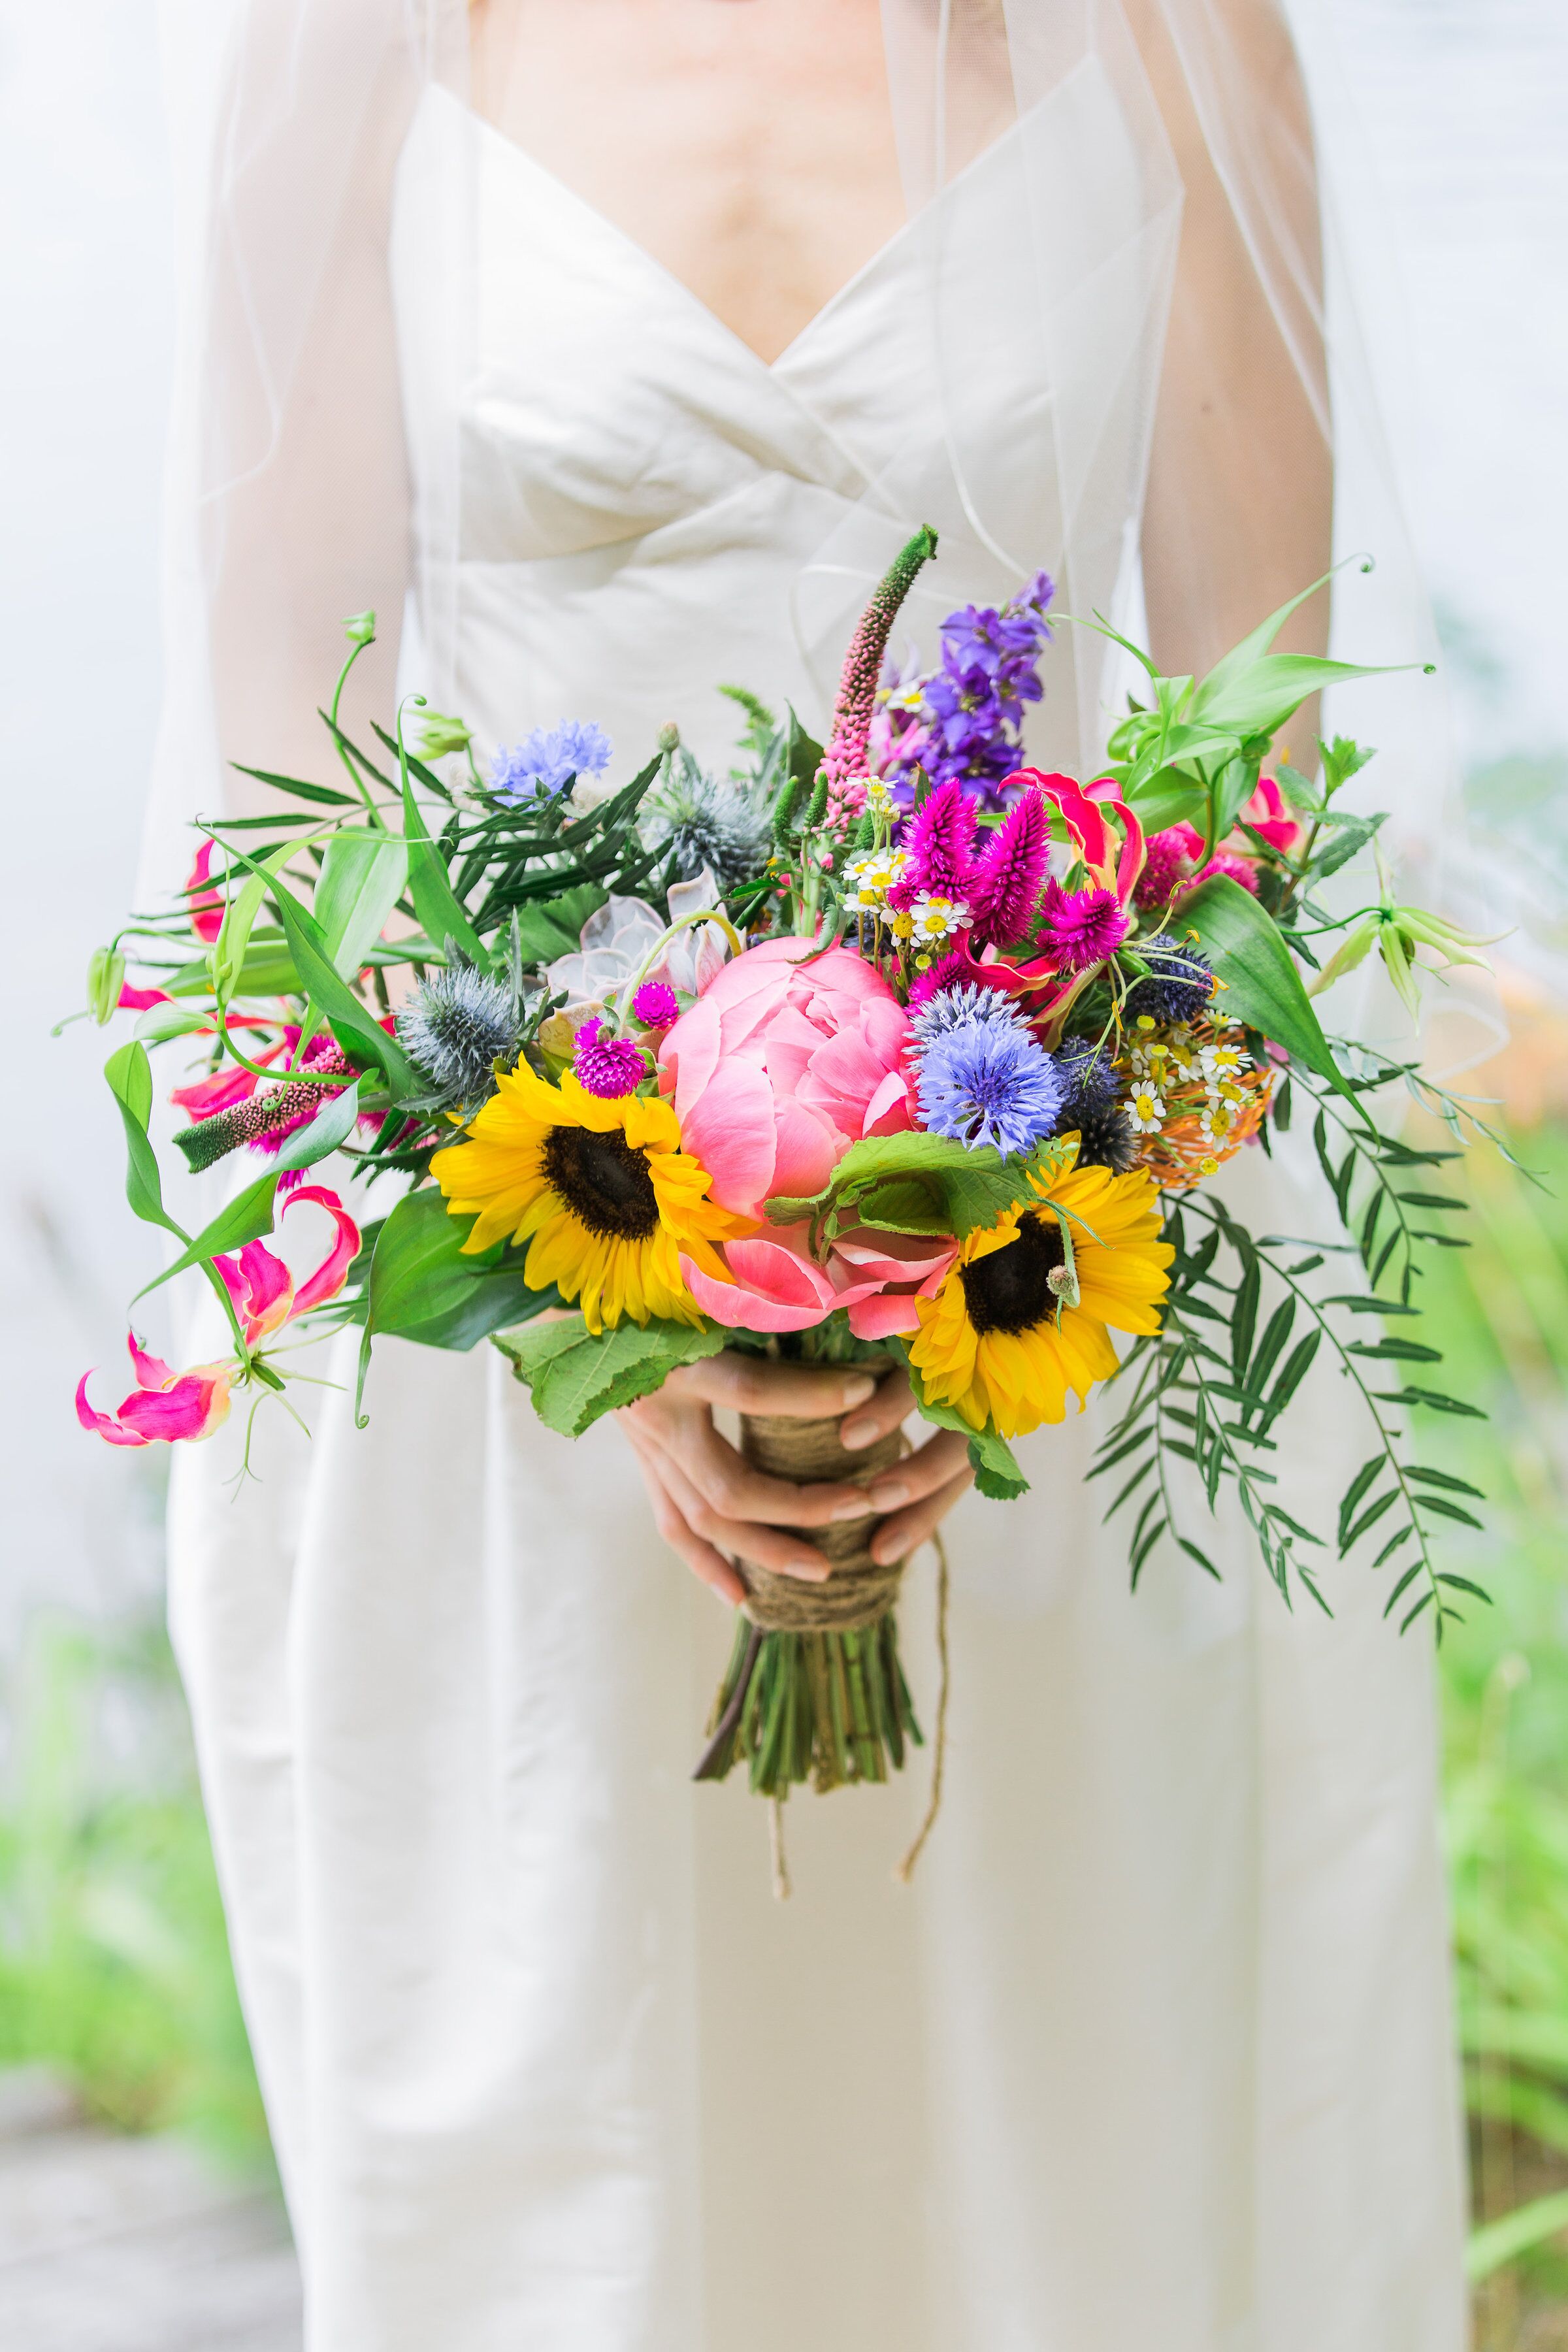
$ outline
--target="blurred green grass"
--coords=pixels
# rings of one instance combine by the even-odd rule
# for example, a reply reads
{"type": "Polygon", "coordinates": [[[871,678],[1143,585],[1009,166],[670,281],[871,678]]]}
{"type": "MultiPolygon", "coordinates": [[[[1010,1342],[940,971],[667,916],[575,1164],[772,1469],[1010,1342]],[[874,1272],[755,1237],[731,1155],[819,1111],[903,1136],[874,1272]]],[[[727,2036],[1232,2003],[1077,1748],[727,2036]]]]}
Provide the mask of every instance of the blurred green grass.
{"type": "Polygon", "coordinates": [[[36,1622],[7,1679],[8,1753],[0,1790],[0,2067],[42,2063],[73,2085],[90,2113],[130,2131],[175,2127],[200,2138],[220,2159],[258,2170],[271,2164],[265,2123],[231,1970],[222,1910],[174,1664],[161,1631],[103,1632],[36,1622]]]}
{"type": "MultiPolygon", "coordinates": [[[[1568,1123],[1542,1126],[1514,1139],[1534,1182],[1483,1146],[1449,1174],[1473,1201],[1469,1249],[1432,1255],[1423,1293],[1457,1392],[1488,1409],[1487,1422],[1444,1420],[1430,1433],[1451,1465],[1489,1495],[1486,1532],[1452,1531],[1447,1563],[1488,1588],[1493,1607],[1473,1606],[1442,1647],[1446,1810],[1460,2031],[1471,2123],[1483,2346],[1568,2344],[1568,1123]],[[1540,2331],[1555,2312],[1563,2334],[1540,2331]]],[[[37,1624],[13,1675],[10,1748],[0,1781],[0,2065],[44,2061],[72,2082],[94,2112],[128,2129],[184,2127],[237,2163],[267,2162],[265,2126],[230,1969],[222,1914],[173,1664],[162,1635],[37,1624]]]]}

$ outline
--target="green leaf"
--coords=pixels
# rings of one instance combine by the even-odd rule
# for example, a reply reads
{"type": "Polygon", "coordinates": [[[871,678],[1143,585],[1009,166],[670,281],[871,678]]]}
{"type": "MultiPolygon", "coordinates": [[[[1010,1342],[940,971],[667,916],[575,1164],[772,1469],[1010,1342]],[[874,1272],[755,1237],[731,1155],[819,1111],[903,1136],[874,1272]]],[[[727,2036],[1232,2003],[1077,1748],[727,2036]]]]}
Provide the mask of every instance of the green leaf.
{"type": "Polygon", "coordinates": [[[1365,1463],[1354,1476],[1346,1491],[1340,1506],[1338,1526],[1341,1556],[1350,1546],[1349,1530],[1360,1502],[1384,1465],[1386,1457],[1381,1453],[1365,1463]]]}
{"type": "Polygon", "coordinates": [[[246,1188],[198,1233],[181,1255],[135,1295],[139,1299],[181,1273],[222,1255],[231,1253],[273,1230],[278,1173],[276,1169],[246,1188]]]}
{"type": "Polygon", "coordinates": [[[1533,2200],[1473,2231],[1467,2244],[1465,2261],[1466,2274],[1473,2284],[1479,2283],[1568,2226],[1568,2191],[1559,2190],[1533,2200]]]}
{"type": "Polygon", "coordinates": [[[578,1318],[572,1323],[550,1327],[516,1341],[509,1332],[495,1342],[512,1361],[518,1378],[531,1388],[536,1411],[547,1425],[569,1436],[577,1437],[603,1415],[658,1389],[678,1365],[720,1353],[730,1336],[721,1328],[698,1329],[682,1324],[650,1322],[646,1328],[627,1321],[595,1338],[578,1318]],[[555,1342],[554,1332],[573,1334],[570,1345],[555,1342]]]}
{"type": "Polygon", "coordinates": [[[1417,1508],[1433,1511],[1475,1529],[1483,1529],[1483,1522],[1462,1507],[1437,1495],[1418,1494],[1412,1498],[1417,1508]]]}
{"type": "Polygon", "coordinates": [[[232,761],[232,765],[239,772],[300,799],[324,805],[358,807],[360,803],[356,797],[341,791],[232,761]]]}
{"type": "Polygon", "coordinates": [[[1196,688],[1190,709],[1192,716],[1212,727],[1231,730],[1241,735],[1274,734],[1309,696],[1332,686],[1395,671],[1414,665],[1363,667],[1307,656],[1265,655],[1228,676],[1221,676],[1225,664],[1196,688]]]}
{"type": "Polygon", "coordinates": [[[592,915],[607,903],[607,892],[595,883],[584,882],[551,899],[530,903],[518,909],[517,920],[521,951],[524,961],[543,964],[578,950],[582,929],[592,915]]]}
{"type": "Polygon", "coordinates": [[[1436,1486],[1446,1490],[1464,1494],[1475,1499],[1486,1499],[1481,1491],[1464,1480],[1450,1474],[1426,1466],[1412,1465],[1405,1468],[1405,1475],[1407,1479],[1436,1486]]]}
{"type": "MultiPolygon", "coordinates": [[[[280,880],[271,885],[295,967],[313,1005],[328,1020],[345,1052],[357,1052],[382,1070],[395,1102],[416,1090],[416,1074],[395,1039],[385,1032],[336,971],[319,924],[280,880]]],[[[242,852],[235,853],[239,861],[258,871],[254,862],[242,852]]]]}
{"type": "Polygon", "coordinates": [[[134,1027],[134,1036],[149,1045],[162,1044],[200,1029],[207,1024],[210,1015],[207,1010],[166,1003],[150,1005],[139,1015],[134,1027]]]}
{"type": "Polygon", "coordinates": [[[1398,1392],[1374,1392],[1380,1402],[1410,1408],[1423,1407],[1466,1417],[1486,1419],[1489,1416],[1481,1409],[1442,1393],[1414,1386],[1408,1386],[1398,1392]]]}
{"type": "MultiPolygon", "coordinates": [[[[960,1433],[968,1440],[969,1456],[978,1491],[991,1499],[1009,1500],[1028,1491],[1028,1482],[1024,1477],[1011,1449],[1005,1440],[992,1431],[978,1432],[954,1409],[930,1399],[919,1369],[910,1360],[907,1343],[895,1338],[889,1344],[905,1367],[919,1411],[932,1424],[960,1433]]],[[[1153,1467],[1152,1459],[1144,1468],[1153,1467]]]]}
{"type": "Polygon", "coordinates": [[[1215,1008],[1223,1017],[1255,1026],[1353,1101],[1354,1097],[1338,1067],[1279,929],[1258,900],[1227,876],[1215,876],[1201,885],[1182,905],[1182,930],[1193,930],[1224,986],[1215,1008]]]}
{"type": "Polygon", "coordinates": [[[325,950],[339,978],[349,982],[360,969],[408,883],[408,856],[405,843],[381,830],[359,826],[337,832],[328,843],[314,893],[312,910],[325,950]]]}
{"type": "Polygon", "coordinates": [[[911,1131],[854,1143],[836,1167],[827,1186],[817,1196],[774,1199],[766,1204],[771,1221],[789,1224],[808,1220],[830,1239],[840,1224],[855,1221],[889,1230],[963,1236],[977,1226],[990,1225],[1017,1201],[1031,1198],[1026,1170],[1053,1165],[1054,1147],[1047,1146],[1028,1160],[1006,1160],[991,1146],[973,1149],[928,1132],[911,1131]]]}
{"type": "Polygon", "coordinates": [[[1386,1335],[1374,1342],[1352,1341],[1348,1343],[1347,1353],[1366,1358],[1427,1362],[1442,1361],[1441,1350],[1392,1335],[1386,1335]]]}
{"type": "Polygon", "coordinates": [[[106,1062],[104,1075],[121,1110],[127,1149],[126,1193],[131,1207],[139,1220],[163,1227],[184,1241],[187,1236],[163,1207],[159,1166],[146,1132],[152,1107],[153,1088],[151,1066],[145,1048],[138,1040],[118,1049],[106,1062]]]}
{"type": "Polygon", "coordinates": [[[430,836],[405,767],[402,781],[405,841],[407,848],[409,889],[416,914],[430,941],[440,945],[450,936],[476,965],[488,969],[489,960],[470,918],[453,890],[445,863],[430,836]]]}
{"type": "Polygon", "coordinates": [[[472,1230],[473,1218],[450,1215],[443,1195],[428,1186],[408,1194],[391,1212],[377,1239],[368,1286],[367,1329],[373,1337],[387,1331],[429,1345],[465,1349],[507,1323],[517,1323],[558,1297],[554,1290],[531,1292],[517,1268],[500,1269],[505,1248],[500,1242],[482,1253],[464,1254],[463,1245],[472,1230]]]}
{"type": "Polygon", "coordinates": [[[1238,1382],[1244,1379],[1252,1344],[1260,1294],[1260,1268],[1255,1254],[1249,1252],[1246,1256],[1243,1275],[1236,1295],[1231,1327],[1231,1349],[1232,1362],[1238,1382]]]}

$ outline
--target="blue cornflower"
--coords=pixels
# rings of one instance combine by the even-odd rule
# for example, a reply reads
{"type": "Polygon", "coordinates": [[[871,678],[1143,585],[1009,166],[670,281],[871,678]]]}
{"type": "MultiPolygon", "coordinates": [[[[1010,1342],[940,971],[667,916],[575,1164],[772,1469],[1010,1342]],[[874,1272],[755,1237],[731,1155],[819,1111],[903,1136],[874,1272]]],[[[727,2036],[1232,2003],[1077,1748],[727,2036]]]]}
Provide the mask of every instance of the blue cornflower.
{"type": "Polygon", "coordinates": [[[489,788],[499,796],[515,799],[559,793],[576,778],[601,773],[609,761],[613,746],[599,727],[593,722],[564,720],[552,730],[535,728],[513,748],[500,747],[491,764],[489,788]]]}
{"type": "Polygon", "coordinates": [[[973,1015],[931,1040],[921,1057],[917,1095],[925,1129],[973,1148],[991,1144],[1006,1156],[1025,1156],[1055,1129],[1067,1091],[1061,1073],[1033,1035],[1012,1020],[973,1015]]]}

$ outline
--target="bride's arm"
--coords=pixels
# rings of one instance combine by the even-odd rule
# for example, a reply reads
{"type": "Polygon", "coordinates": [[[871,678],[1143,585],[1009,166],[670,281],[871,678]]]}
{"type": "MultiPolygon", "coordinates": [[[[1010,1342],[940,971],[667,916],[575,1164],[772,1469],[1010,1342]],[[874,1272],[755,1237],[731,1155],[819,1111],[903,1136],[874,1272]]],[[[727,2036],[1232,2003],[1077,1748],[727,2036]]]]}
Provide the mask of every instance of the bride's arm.
{"type": "MultiPolygon", "coordinates": [[[[1290,305],[1295,355],[1288,349],[1213,162],[1158,0],[1131,0],[1129,12],[1186,189],[1176,287],[1155,428],[1142,540],[1144,579],[1152,650],[1168,675],[1201,674],[1249,628],[1329,568],[1333,467],[1302,369],[1324,404],[1322,343],[1310,318],[1321,281],[1320,236],[1310,125],[1301,77],[1289,32],[1273,0],[1229,0],[1224,11],[1237,78],[1225,92],[1227,110],[1244,109],[1280,164],[1271,177],[1279,210],[1270,232],[1299,261],[1304,298],[1290,305]]],[[[1326,649],[1327,600],[1319,596],[1287,623],[1278,650],[1320,654],[1326,649]]],[[[1316,709],[1310,706],[1296,722],[1303,755],[1316,730],[1316,709]]]]}

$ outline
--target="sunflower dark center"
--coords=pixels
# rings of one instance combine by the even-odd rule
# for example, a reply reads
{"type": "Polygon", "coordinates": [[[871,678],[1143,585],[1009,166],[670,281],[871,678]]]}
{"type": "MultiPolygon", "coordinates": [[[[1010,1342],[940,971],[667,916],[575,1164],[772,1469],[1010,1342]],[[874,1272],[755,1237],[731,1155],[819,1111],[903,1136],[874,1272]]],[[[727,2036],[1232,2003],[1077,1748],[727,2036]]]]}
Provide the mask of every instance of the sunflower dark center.
{"type": "Polygon", "coordinates": [[[1047,1283],[1050,1273],[1066,1263],[1060,1226],[1032,1213],[1020,1217],[1016,1240],[960,1269],[969,1320],[978,1335],[997,1331],[1012,1334],[1025,1331],[1055,1314],[1058,1302],[1047,1283]]]}
{"type": "Polygon", "coordinates": [[[542,1151],[544,1171],[551,1184],[582,1223],[595,1235],[642,1241],[653,1234],[659,1223],[658,1200],[644,1152],[628,1145],[621,1132],[598,1133],[578,1128],[557,1127],[551,1129],[542,1151]]]}

